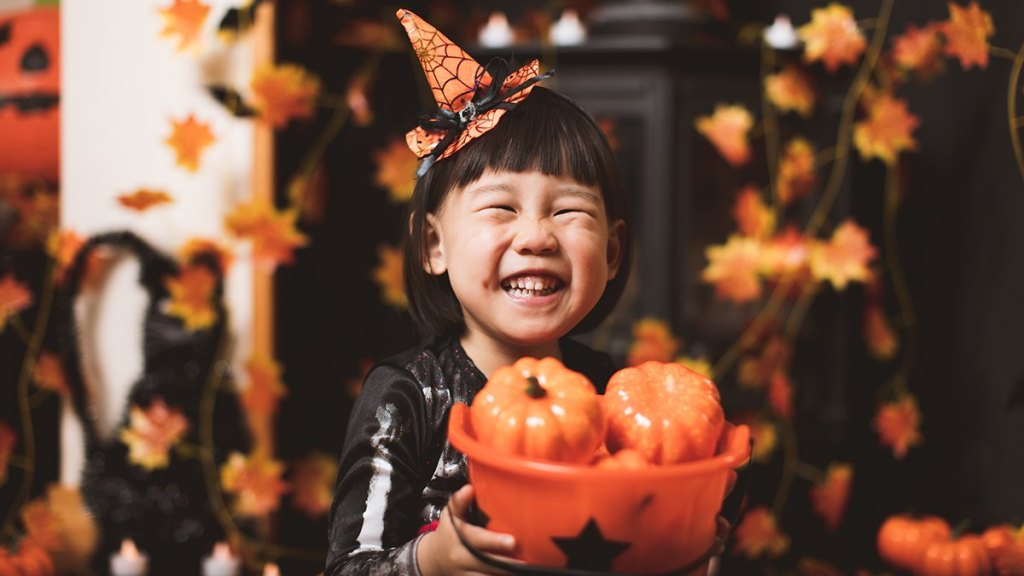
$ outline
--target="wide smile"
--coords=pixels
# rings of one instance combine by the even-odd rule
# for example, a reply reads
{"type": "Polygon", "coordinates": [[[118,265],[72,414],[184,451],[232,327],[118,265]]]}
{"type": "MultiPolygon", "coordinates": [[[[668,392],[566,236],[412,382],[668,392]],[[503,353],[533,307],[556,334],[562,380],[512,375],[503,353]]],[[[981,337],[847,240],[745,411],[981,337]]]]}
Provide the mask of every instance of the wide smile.
{"type": "Polygon", "coordinates": [[[566,283],[556,276],[546,274],[530,273],[517,275],[502,280],[501,287],[513,300],[520,301],[542,299],[553,295],[564,289],[566,283]]]}

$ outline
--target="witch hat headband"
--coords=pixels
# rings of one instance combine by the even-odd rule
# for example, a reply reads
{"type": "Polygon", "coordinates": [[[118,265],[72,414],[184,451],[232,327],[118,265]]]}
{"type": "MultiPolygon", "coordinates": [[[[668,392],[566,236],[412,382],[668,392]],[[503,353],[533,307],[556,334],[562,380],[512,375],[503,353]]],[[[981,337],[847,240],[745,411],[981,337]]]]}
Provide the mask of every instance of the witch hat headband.
{"type": "Polygon", "coordinates": [[[396,13],[407,33],[424,72],[438,106],[436,113],[421,116],[417,127],[406,134],[408,147],[422,160],[415,175],[420,178],[436,161],[450,156],[471,141],[496,126],[502,116],[527,97],[536,83],[552,76],[553,70],[540,76],[538,59],[514,71],[510,62],[495,58],[484,68],[434,27],[410,11],[400,8],[396,13]]]}

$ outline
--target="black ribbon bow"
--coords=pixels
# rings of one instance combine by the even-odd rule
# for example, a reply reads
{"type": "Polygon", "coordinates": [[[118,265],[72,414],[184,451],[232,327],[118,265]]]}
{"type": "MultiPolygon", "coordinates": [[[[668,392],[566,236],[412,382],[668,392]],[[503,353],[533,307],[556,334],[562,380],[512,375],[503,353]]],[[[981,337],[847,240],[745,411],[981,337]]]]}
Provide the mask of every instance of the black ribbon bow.
{"type": "Polygon", "coordinates": [[[417,125],[428,132],[445,132],[445,136],[441,139],[428,155],[422,158],[416,173],[417,178],[422,177],[452,143],[456,141],[472,120],[493,109],[513,110],[517,103],[508,102],[509,98],[541,81],[553,76],[555,70],[550,70],[542,74],[528,79],[516,86],[503,92],[502,87],[508,76],[518,69],[514,62],[495,57],[483,68],[478,71],[473,97],[458,112],[439,107],[435,113],[421,115],[417,125]],[[491,83],[480,91],[480,80],[485,72],[491,76],[491,83]]]}

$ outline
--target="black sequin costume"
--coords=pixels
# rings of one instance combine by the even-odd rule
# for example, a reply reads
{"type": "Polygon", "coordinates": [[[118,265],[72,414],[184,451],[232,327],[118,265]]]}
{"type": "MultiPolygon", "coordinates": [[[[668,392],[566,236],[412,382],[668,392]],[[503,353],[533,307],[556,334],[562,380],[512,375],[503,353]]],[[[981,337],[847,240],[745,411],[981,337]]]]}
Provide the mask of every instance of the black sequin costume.
{"type": "MultiPolygon", "coordinates": [[[[420,530],[438,520],[450,495],[467,483],[466,458],[447,442],[448,413],[454,402],[470,403],[487,379],[467,355],[457,339],[441,338],[427,345],[407,351],[376,366],[367,376],[362,392],[353,409],[341,457],[338,480],[330,517],[329,546],[325,576],[360,575],[367,576],[418,575],[415,550],[420,530]]],[[[608,356],[566,338],[560,342],[564,365],[588,376],[601,393],[615,368],[608,356]]]]}

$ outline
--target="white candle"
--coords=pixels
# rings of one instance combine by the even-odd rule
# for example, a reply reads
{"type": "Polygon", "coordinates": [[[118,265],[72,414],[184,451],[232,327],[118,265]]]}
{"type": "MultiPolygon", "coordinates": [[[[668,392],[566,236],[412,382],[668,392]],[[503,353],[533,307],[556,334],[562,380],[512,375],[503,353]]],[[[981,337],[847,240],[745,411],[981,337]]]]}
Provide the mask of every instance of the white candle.
{"type": "Polygon", "coordinates": [[[488,21],[479,33],[478,40],[481,45],[489,47],[502,47],[510,45],[513,39],[513,33],[504,12],[494,12],[489,17],[488,21]]]}
{"type": "Polygon", "coordinates": [[[796,47],[799,42],[799,38],[791,23],[790,19],[784,15],[778,15],[771,26],[765,29],[764,34],[764,39],[767,44],[773,48],[780,49],[788,49],[796,47]]]}
{"type": "Polygon", "coordinates": [[[203,558],[202,569],[203,576],[237,576],[240,565],[239,559],[232,554],[230,547],[227,542],[218,542],[214,546],[212,555],[203,558]]]}
{"type": "Polygon", "coordinates": [[[261,576],[280,576],[280,570],[276,564],[271,563],[264,566],[263,575],[261,576]]]}
{"type": "Polygon", "coordinates": [[[572,9],[566,9],[558,20],[551,27],[549,31],[549,40],[556,45],[575,45],[582,44],[586,38],[586,31],[576,11],[572,9]]]}
{"type": "Polygon", "coordinates": [[[110,556],[110,569],[112,576],[146,576],[148,569],[148,556],[140,552],[137,548],[134,542],[130,539],[124,539],[119,552],[110,556]]]}

